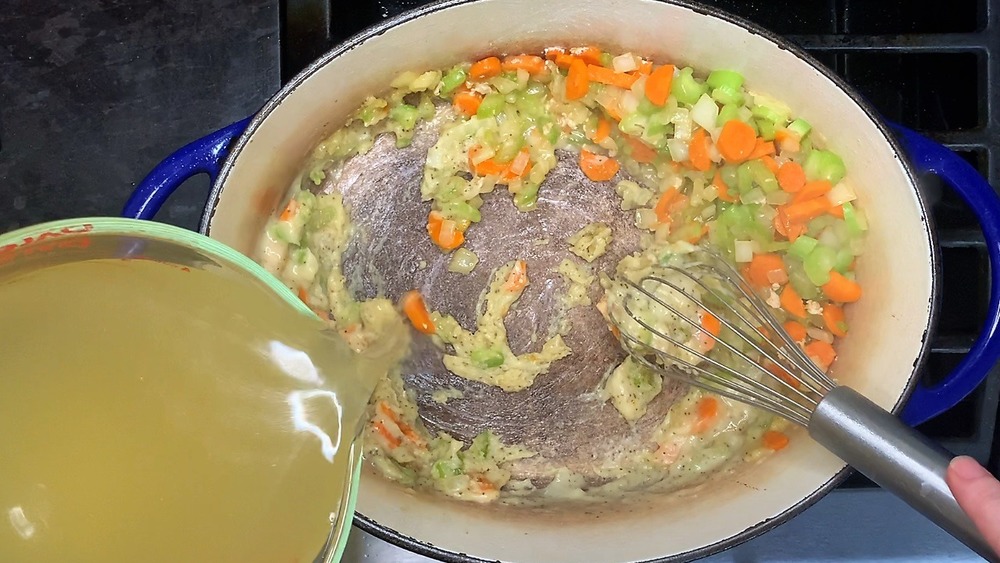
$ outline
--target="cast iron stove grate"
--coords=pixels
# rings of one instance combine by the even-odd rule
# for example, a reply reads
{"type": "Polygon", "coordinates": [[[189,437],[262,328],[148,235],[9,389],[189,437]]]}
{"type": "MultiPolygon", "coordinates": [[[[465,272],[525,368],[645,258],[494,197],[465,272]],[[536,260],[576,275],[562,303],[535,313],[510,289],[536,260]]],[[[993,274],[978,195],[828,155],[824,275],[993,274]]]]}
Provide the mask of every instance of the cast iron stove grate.
{"type": "MultiPolygon", "coordinates": [[[[705,2],[746,18],[792,40],[836,72],[867,98],[885,117],[919,131],[957,151],[996,186],[1000,185],[1000,66],[1000,0],[950,0],[947,9],[919,9],[905,0],[713,0],[705,2]]],[[[943,280],[939,318],[933,331],[932,348],[923,377],[929,385],[941,380],[966,354],[986,316],[989,282],[988,263],[982,233],[975,218],[964,202],[934,178],[925,178],[922,187],[931,203],[936,232],[941,247],[943,280]]],[[[419,0],[281,0],[281,71],[284,82],[338,42],[367,26],[428,1],[419,0]]],[[[998,450],[993,447],[1000,391],[1000,369],[994,368],[983,385],[952,410],[922,425],[920,429],[956,453],[971,455],[998,472],[998,450]]],[[[862,476],[854,474],[843,487],[871,487],[875,485],[862,476]]]]}

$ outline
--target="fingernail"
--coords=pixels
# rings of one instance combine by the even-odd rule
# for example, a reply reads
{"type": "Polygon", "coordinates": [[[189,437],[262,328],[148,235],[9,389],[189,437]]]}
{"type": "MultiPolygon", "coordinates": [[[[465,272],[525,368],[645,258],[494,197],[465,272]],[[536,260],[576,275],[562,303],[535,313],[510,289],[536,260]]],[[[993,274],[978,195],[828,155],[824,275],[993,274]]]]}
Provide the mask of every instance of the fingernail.
{"type": "Polygon", "coordinates": [[[968,456],[957,456],[950,463],[950,470],[955,476],[964,480],[973,480],[988,475],[987,471],[974,459],[968,456]]]}

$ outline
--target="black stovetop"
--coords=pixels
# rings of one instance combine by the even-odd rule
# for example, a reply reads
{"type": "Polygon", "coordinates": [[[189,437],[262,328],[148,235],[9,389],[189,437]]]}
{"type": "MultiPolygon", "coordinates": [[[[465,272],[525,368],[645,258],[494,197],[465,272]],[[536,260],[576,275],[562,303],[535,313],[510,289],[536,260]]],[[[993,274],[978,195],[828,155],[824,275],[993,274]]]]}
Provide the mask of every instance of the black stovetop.
{"type": "MultiPolygon", "coordinates": [[[[987,176],[993,186],[1000,186],[1000,116],[1000,15],[1000,1],[989,4],[983,0],[951,0],[947,10],[915,9],[905,0],[716,0],[703,2],[739,15],[792,40],[851,84],[887,118],[917,130],[951,147],[987,176]]],[[[985,318],[988,298],[988,261],[979,224],[966,204],[934,178],[925,178],[921,186],[932,205],[932,214],[941,248],[943,281],[939,317],[933,332],[932,347],[923,376],[928,385],[941,380],[966,354],[985,318]]],[[[283,0],[279,38],[282,80],[286,80],[335,44],[377,21],[430,2],[426,0],[354,0],[351,10],[335,9],[336,0],[283,0]]],[[[994,369],[982,386],[953,409],[920,426],[921,430],[956,453],[971,455],[998,473],[998,451],[993,447],[1000,391],[1000,369],[994,369]]],[[[854,475],[841,487],[870,487],[875,486],[863,476],[854,475]]]]}

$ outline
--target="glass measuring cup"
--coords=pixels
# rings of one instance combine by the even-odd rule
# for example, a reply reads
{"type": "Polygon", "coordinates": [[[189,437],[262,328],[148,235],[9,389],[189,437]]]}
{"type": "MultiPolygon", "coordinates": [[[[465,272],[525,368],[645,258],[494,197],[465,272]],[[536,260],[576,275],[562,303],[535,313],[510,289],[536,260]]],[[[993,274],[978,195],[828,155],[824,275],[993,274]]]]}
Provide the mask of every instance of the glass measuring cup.
{"type": "Polygon", "coordinates": [[[198,560],[339,561],[350,528],[360,473],[360,450],[353,441],[373,387],[394,361],[384,347],[356,354],[286,287],[250,259],[208,237],[158,223],[114,218],[94,218],[51,222],[0,235],[0,355],[5,361],[0,387],[0,446],[4,452],[0,471],[0,560],[43,560],[198,560]]]}

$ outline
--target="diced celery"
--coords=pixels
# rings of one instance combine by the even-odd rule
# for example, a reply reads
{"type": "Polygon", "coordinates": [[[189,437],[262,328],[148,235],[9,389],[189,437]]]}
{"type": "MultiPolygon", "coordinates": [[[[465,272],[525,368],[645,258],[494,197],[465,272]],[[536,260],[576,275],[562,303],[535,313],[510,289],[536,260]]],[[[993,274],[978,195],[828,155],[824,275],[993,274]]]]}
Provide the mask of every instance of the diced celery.
{"type": "Polygon", "coordinates": [[[752,188],[754,175],[753,174],[753,168],[750,162],[745,162],[737,167],[737,180],[736,184],[739,192],[744,193],[752,188]]]}
{"type": "Polygon", "coordinates": [[[853,252],[848,248],[842,248],[837,251],[833,268],[842,274],[847,272],[855,258],[853,252]]]}
{"type": "Polygon", "coordinates": [[[741,194],[740,201],[745,204],[761,204],[766,201],[764,191],[760,188],[755,187],[746,192],[741,194]]]}
{"type": "Polygon", "coordinates": [[[711,90],[711,97],[721,104],[728,104],[741,105],[744,101],[744,95],[740,90],[730,88],[725,86],[721,86],[711,90]]]}
{"type": "Polygon", "coordinates": [[[441,479],[452,476],[456,476],[462,474],[462,469],[459,460],[451,459],[446,459],[442,460],[439,460],[433,463],[432,470],[434,477],[441,479]]]}
{"type": "Polygon", "coordinates": [[[639,102],[637,111],[645,115],[650,115],[658,111],[660,108],[651,102],[644,96],[641,96],[639,102]]]}
{"type": "Polygon", "coordinates": [[[719,116],[716,124],[720,126],[733,119],[740,119],[740,114],[739,116],[741,105],[732,103],[734,104],[725,104],[720,110],[719,116]]]}
{"type": "Polygon", "coordinates": [[[833,184],[835,184],[841,180],[846,173],[846,168],[841,158],[836,154],[831,151],[817,149],[813,149],[807,156],[803,165],[806,176],[811,180],[826,180],[833,184]]]}
{"type": "Polygon", "coordinates": [[[623,117],[617,126],[621,131],[629,135],[641,135],[643,132],[645,123],[648,121],[648,116],[639,112],[634,112],[623,117]]]}
{"type": "Polygon", "coordinates": [[[501,351],[490,348],[473,350],[470,354],[470,359],[475,363],[485,368],[497,367],[503,364],[505,360],[503,353],[501,351]]]}
{"type": "Polygon", "coordinates": [[[441,80],[441,87],[440,92],[443,94],[448,94],[466,81],[467,75],[464,69],[460,67],[455,67],[444,76],[441,80]]]}
{"type": "Polygon", "coordinates": [[[727,87],[735,90],[741,87],[744,82],[744,77],[738,72],[730,70],[720,70],[713,70],[708,76],[706,81],[709,86],[713,88],[727,87]]]}
{"type": "Polygon", "coordinates": [[[758,185],[766,193],[771,193],[780,189],[776,178],[773,172],[760,160],[754,160],[746,163],[750,170],[754,183],[758,185]]]}
{"type": "Polygon", "coordinates": [[[418,117],[418,111],[416,107],[404,103],[394,107],[390,110],[389,117],[394,121],[404,130],[412,130],[416,124],[418,117]]]}
{"type": "Polygon", "coordinates": [[[804,235],[800,235],[794,242],[792,242],[788,250],[789,254],[803,260],[818,246],[818,240],[812,237],[804,235]]]}
{"type": "Polygon", "coordinates": [[[530,211],[536,208],[539,188],[539,184],[529,183],[525,183],[519,191],[515,194],[514,199],[515,206],[521,211],[530,211]]]}
{"type": "Polygon", "coordinates": [[[802,267],[797,264],[793,264],[788,266],[788,272],[789,282],[802,299],[816,299],[819,295],[819,290],[817,286],[811,282],[802,267]]]}
{"type": "Polygon", "coordinates": [[[769,105],[756,105],[751,108],[752,115],[766,121],[774,122],[783,122],[787,119],[787,115],[780,109],[769,105]]]}
{"type": "Polygon", "coordinates": [[[786,128],[790,131],[798,135],[800,139],[804,139],[811,130],[811,125],[803,119],[799,118],[792,121],[786,128]]]}
{"type": "Polygon", "coordinates": [[[775,124],[769,120],[759,119],[754,121],[759,131],[760,137],[766,141],[770,141],[774,140],[776,128],[775,124]]]}
{"type": "Polygon", "coordinates": [[[844,204],[843,203],[844,220],[850,235],[854,237],[860,236],[868,227],[863,215],[859,210],[855,209],[853,205],[849,202],[844,204]]]}
{"type": "Polygon", "coordinates": [[[456,220],[466,220],[472,222],[478,222],[482,219],[480,211],[465,201],[453,201],[442,206],[442,214],[451,219],[456,220]]]}
{"type": "Polygon", "coordinates": [[[728,186],[734,186],[737,182],[738,177],[737,174],[737,167],[733,165],[724,165],[719,171],[722,179],[724,183],[728,186]]]}
{"type": "Polygon", "coordinates": [[[830,277],[830,272],[833,268],[836,260],[836,251],[830,247],[819,245],[803,260],[803,268],[810,281],[816,286],[820,286],[827,283],[830,277]]]}
{"type": "Polygon", "coordinates": [[[607,52],[602,52],[600,58],[602,66],[610,68],[613,66],[613,61],[614,57],[611,53],[607,52]]]}
{"type": "Polygon", "coordinates": [[[506,100],[504,94],[492,93],[485,96],[480,104],[476,116],[482,119],[485,118],[494,117],[501,112],[506,104],[506,100]]]}
{"type": "Polygon", "coordinates": [[[468,274],[473,270],[478,263],[479,259],[477,255],[473,252],[463,247],[456,249],[449,264],[448,270],[455,273],[468,274]]]}
{"type": "Polygon", "coordinates": [[[671,94],[681,103],[690,105],[695,103],[708,89],[707,85],[697,80],[693,75],[693,68],[686,67],[674,78],[671,89],[671,94]]]}

